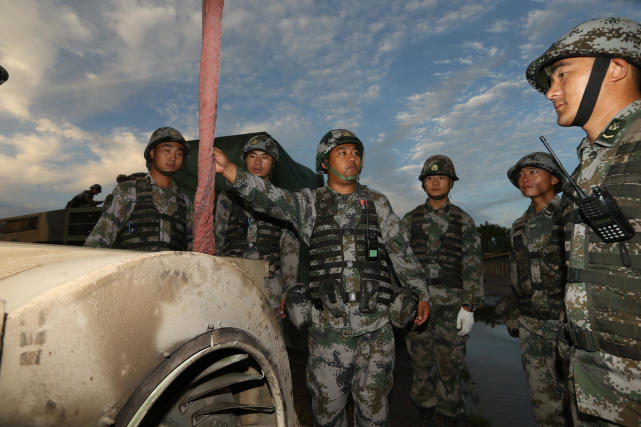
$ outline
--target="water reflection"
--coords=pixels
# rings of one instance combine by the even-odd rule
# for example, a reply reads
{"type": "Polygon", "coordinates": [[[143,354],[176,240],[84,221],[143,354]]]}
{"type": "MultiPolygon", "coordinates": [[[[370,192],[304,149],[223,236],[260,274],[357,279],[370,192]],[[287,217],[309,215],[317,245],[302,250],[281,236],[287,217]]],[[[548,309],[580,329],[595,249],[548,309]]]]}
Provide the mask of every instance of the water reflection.
{"type": "Polygon", "coordinates": [[[478,415],[489,422],[493,426],[536,426],[527,383],[520,359],[520,348],[518,339],[509,336],[501,318],[497,318],[492,311],[499,298],[486,296],[486,307],[478,311],[475,325],[467,344],[466,364],[469,372],[469,381],[466,385],[466,413],[478,415]]]}

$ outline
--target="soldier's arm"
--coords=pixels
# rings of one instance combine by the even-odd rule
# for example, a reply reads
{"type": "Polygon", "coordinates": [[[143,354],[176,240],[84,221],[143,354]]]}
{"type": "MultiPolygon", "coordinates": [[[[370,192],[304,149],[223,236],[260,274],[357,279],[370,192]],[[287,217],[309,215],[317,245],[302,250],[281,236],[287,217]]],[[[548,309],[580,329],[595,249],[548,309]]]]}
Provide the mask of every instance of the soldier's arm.
{"type": "Polygon", "coordinates": [[[284,294],[286,290],[296,285],[298,270],[300,244],[294,232],[288,228],[284,228],[281,234],[280,241],[281,273],[282,271],[282,293],[284,294]]]}
{"type": "Polygon", "coordinates": [[[131,201],[127,196],[127,191],[121,183],[117,186],[112,193],[114,197],[109,207],[103,211],[101,216],[86,240],[83,246],[101,248],[110,248],[114,244],[120,230],[125,222],[129,217],[133,209],[131,201]]]}
{"type": "Polygon", "coordinates": [[[222,174],[235,191],[250,203],[251,207],[257,211],[266,213],[271,216],[291,223],[305,243],[309,244],[315,220],[315,197],[312,191],[306,188],[296,192],[289,191],[276,187],[266,180],[252,175],[245,171],[238,169],[226,156],[220,149],[214,148],[216,167],[216,171],[222,174]]]}
{"type": "Polygon", "coordinates": [[[427,288],[427,284],[422,273],[423,270],[408,244],[403,233],[401,220],[394,212],[388,200],[384,196],[379,198],[375,197],[376,208],[386,249],[395,270],[401,286],[410,288],[416,292],[420,300],[425,301],[429,301],[429,293],[427,288]]]}
{"type": "Polygon", "coordinates": [[[216,205],[214,220],[214,234],[216,250],[216,254],[222,255],[221,251],[224,247],[225,243],[225,238],[228,227],[229,218],[231,213],[231,200],[229,199],[227,190],[219,194],[216,205]]]}
{"type": "Polygon", "coordinates": [[[403,235],[405,240],[408,245],[411,239],[411,221],[410,214],[408,213],[403,216],[402,223],[402,229],[403,235]]]}
{"type": "Polygon", "coordinates": [[[463,236],[463,268],[462,275],[463,283],[462,304],[471,304],[478,305],[484,301],[484,290],[482,264],[482,251],[480,235],[477,230],[472,218],[468,217],[466,222],[464,223],[462,232],[463,236]]]}

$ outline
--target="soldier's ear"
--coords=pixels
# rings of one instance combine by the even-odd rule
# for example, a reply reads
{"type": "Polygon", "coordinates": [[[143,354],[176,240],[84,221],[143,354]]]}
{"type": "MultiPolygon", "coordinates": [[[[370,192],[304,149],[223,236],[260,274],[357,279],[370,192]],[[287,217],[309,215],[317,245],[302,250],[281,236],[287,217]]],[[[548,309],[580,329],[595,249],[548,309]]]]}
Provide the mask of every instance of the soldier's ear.
{"type": "Polygon", "coordinates": [[[554,187],[557,183],[558,185],[559,179],[557,177],[551,174],[550,173],[551,177],[551,183],[554,187]]]}

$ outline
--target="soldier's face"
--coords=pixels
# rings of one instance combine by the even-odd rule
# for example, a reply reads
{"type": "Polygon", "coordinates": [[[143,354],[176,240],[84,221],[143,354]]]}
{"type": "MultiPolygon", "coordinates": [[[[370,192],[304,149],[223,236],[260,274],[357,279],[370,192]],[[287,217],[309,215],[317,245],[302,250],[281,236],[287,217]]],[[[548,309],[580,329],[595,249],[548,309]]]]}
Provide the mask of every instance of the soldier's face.
{"type": "Polygon", "coordinates": [[[152,168],[162,172],[171,173],[178,171],[181,167],[183,163],[184,149],[182,145],[176,142],[162,142],[149,152],[152,159],[152,168]]]}
{"type": "Polygon", "coordinates": [[[518,180],[519,188],[524,197],[533,198],[542,197],[545,199],[550,199],[554,197],[554,186],[559,182],[557,178],[546,170],[534,167],[524,167],[519,171],[518,180]]]}
{"type": "Polygon", "coordinates": [[[361,172],[362,158],[362,153],[356,144],[349,143],[339,145],[331,150],[329,154],[328,161],[330,166],[344,176],[351,176],[356,175],[361,172]]]}
{"type": "Polygon", "coordinates": [[[553,102],[557,115],[557,123],[561,126],[570,126],[574,120],[589,78],[594,60],[594,58],[584,57],[579,57],[575,58],[567,58],[559,60],[553,63],[550,68],[550,89],[546,92],[546,97],[553,102]]]}
{"type": "Polygon", "coordinates": [[[263,151],[259,150],[255,150],[246,154],[246,164],[247,170],[250,174],[268,179],[269,178],[269,174],[273,165],[273,157],[269,154],[263,151]]]}
{"type": "Polygon", "coordinates": [[[436,198],[440,196],[447,195],[452,188],[453,182],[449,176],[439,175],[429,175],[424,178],[423,183],[423,187],[429,197],[436,198]]]}

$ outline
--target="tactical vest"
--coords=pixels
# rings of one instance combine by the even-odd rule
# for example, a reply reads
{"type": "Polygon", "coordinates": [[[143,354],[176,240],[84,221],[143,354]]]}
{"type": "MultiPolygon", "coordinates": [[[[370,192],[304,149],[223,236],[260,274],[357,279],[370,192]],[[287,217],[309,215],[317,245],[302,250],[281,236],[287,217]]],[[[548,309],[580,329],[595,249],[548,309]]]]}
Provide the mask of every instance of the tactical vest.
{"type": "Polygon", "coordinates": [[[392,293],[391,286],[390,265],[383,241],[377,214],[373,200],[369,196],[362,205],[361,214],[357,224],[354,229],[341,229],[334,218],[337,213],[338,204],[335,195],[324,187],[317,190],[315,206],[317,215],[310,241],[309,253],[310,265],[309,273],[310,277],[310,291],[312,299],[317,307],[320,303],[319,292],[331,288],[338,288],[342,294],[343,302],[354,301],[361,301],[364,289],[372,290],[371,296],[377,301],[371,301],[372,304],[382,304],[389,305],[392,293]],[[343,239],[352,235],[356,242],[355,267],[360,275],[360,292],[353,295],[354,299],[346,292],[342,283],[343,270],[349,265],[344,256],[343,239]],[[367,260],[367,239],[369,234],[371,242],[375,236],[377,255],[375,260],[367,260]]]}
{"type": "MultiPolygon", "coordinates": [[[[641,272],[641,255],[634,247],[639,248],[641,244],[641,233],[637,232],[631,240],[626,241],[632,267],[623,267],[620,256],[618,243],[604,243],[586,224],[586,243],[590,248],[586,261],[586,269],[571,268],[568,273],[568,282],[583,282],[597,286],[588,286],[588,298],[590,303],[586,314],[589,318],[592,330],[585,330],[572,323],[569,326],[570,335],[577,347],[589,351],[599,350],[614,355],[641,361],[641,328],[635,319],[641,317],[641,279],[637,278],[641,272]]],[[[613,161],[606,174],[601,187],[615,197],[624,215],[630,220],[641,221],[641,157],[626,159],[631,153],[639,153],[641,149],[641,118],[637,118],[630,126],[621,139],[613,161]]],[[[576,223],[583,222],[576,208],[571,217],[573,223],[567,230],[569,239],[576,223]]]]}
{"type": "Polygon", "coordinates": [[[463,285],[462,273],[463,267],[463,239],[462,235],[464,212],[459,208],[451,204],[447,204],[447,215],[448,227],[442,235],[438,255],[428,255],[427,249],[428,236],[422,226],[425,222],[428,214],[427,206],[423,204],[414,209],[411,214],[410,245],[415,255],[425,270],[429,285],[462,289],[463,285]],[[430,265],[439,266],[438,277],[434,277],[430,269],[430,265]]]}
{"type": "MultiPolygon", "coordinates": [[[[258,212],[253,212],[253,221],[256,221],[257,233],[256,248],[261,259],[267,260],[275,266],[275,275],[281,270],[280,253],[280,241],[282,230],[287,224],[262,213],[258,212]]],[[[225,256],[242,257],[249,249],[247,239],[248,229],[252,220],[244,214],[243,207],[247,203],[235,193],[229,193],[229,197],[232,203],[232,207],[225,238],[225,243],[221,254],[225,256]]]]}
{"type": "Polygon", "coordinates": [[[160,214],[154,204],[153,200],[151,183],[148,177],[136,178],[136,204],[130,217],[120,230],[113,246],[114,248],[150,251],[172,250],[183,251],[187,249],[187,228],[186,219],[187,211],[184,199],[181,195],[177,193],[177,208],[173,215],[160,214]],[[160,219],[170,222],[170,242],[160,241],[160,219]]]}
{"type": "Polygon", "coordinates": [[[516,293],[519,298],[519,308],[524,315],[542,320],[558,320],[563,307],[563,294],[566,274],[566,270],[563,255],[564,248],[563,243],[562,213],[559,205],[550,204],[544,209],[551,214],[551,227],[535,250],[531,251],[527,243],[527,228],[528,222],[526,216],[519,219],[513,228],[512,237],[512,246],[514,253],[517,272],[517,282],[515,286],[516,293]],[[548,307],[533,307],[530,298],[535,290],[545,292],[548,307]]]}

